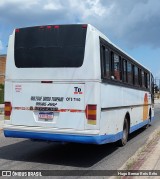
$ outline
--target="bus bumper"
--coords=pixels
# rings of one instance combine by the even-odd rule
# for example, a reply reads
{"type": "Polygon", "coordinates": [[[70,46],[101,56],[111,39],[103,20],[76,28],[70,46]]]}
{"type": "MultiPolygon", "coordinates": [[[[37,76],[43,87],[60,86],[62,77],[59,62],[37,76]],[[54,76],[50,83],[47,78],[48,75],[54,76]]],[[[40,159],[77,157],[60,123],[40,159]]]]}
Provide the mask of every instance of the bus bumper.
{"type": "Polygon", "coordinates": [[[58,142],[71,142],[76,143],[93,144],[97,144],[99,145],[114,142],[122,138],[122,132],[119,133],[115,135],[86,135],[68,134],[60,134],[44,132],[26,131],[20,131],[16,130],[4,129],[4,133],[5,137],[21,138],[25,138],[35,140],[53,141],[58,142]]]}

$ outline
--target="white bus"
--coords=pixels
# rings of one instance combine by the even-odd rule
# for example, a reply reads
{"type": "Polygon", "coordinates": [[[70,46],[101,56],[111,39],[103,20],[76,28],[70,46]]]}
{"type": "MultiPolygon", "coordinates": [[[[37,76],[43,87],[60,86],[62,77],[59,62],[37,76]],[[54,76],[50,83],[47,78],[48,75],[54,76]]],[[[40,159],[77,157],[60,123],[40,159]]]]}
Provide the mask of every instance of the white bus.
{"type": "Polygon", "coordinates": [[[128,139],[128,135],[138,129],[151,123],[154,118],[153,93],[153,77],[150,71],[132,58],[119,48],[112,43],[105,35],[89,24],[79,24],[77,25],[52,25],[31,27],[15,29],[9,40],[6,69],[5,94],[5,116],[4,135],[7,137],[26,138],[36,140],[83,143],[96,144],[104,144],[119,141],[120,145],[125,145],[128,139]]]}

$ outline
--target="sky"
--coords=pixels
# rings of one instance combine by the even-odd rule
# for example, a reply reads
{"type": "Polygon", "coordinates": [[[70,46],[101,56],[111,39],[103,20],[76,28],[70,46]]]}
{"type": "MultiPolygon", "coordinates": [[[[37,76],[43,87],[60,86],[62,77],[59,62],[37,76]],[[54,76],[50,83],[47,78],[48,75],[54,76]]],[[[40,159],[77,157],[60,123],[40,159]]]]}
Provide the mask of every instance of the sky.
{"type": "Polygon", "coordinates": [[[0,54],[6,54],[9,35],[12,33],[14,28],[18,28],[22,27],[31,26],[53,24],[65,24],[90,23],[98,29],[108,37],[111,41],[122,49],[139,62],[151,70],[155,78],[160,78],[160,0],[44,0],[0,0],[0,54]]]}

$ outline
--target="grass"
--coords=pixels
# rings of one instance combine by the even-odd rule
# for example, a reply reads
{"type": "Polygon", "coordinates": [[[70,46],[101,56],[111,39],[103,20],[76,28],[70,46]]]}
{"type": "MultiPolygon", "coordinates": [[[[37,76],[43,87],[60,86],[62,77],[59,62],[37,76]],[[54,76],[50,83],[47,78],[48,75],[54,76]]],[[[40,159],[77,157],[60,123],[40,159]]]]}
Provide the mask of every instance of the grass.
{"type": "Polygon", "coordinates": [[[3,104],[4,102],[4,85],[2,84],[0,84],[0,104],[3,104]]]}

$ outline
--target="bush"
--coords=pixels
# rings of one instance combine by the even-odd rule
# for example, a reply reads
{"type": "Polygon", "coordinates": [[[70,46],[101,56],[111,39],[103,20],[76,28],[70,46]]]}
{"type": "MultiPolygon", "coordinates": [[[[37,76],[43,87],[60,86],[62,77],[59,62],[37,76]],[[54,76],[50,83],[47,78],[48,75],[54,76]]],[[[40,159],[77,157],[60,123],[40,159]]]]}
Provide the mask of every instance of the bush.
{"type": "Polygon", "coordinates": [[[0,84],[0,104],[3,104],[4,102],[4,85],[2,84],[0,84]]]}

